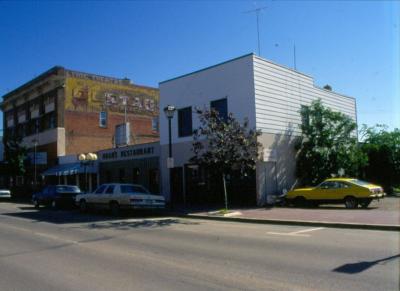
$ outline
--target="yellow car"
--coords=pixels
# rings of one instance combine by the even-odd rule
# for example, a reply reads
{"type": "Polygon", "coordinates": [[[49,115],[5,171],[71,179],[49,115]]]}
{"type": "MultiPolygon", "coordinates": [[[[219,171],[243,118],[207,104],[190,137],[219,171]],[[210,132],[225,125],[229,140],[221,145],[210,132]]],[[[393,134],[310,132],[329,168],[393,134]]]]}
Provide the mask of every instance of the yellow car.
{"type": "Polygon", "coordinates": [[[315,187],[309,188],[300,188],[289,191],[286,195],[287,202],[300,206],[304,206],[310,204],[317,206],[324,203],[328,204],[339,203],[344,203],[346,208],[357,208],[359,204],[363,209],[368,207],[372,200],[382,198],[386,195],[383,191],[382,187],[361,180],[350,178],[330,178],[315,187]]]}

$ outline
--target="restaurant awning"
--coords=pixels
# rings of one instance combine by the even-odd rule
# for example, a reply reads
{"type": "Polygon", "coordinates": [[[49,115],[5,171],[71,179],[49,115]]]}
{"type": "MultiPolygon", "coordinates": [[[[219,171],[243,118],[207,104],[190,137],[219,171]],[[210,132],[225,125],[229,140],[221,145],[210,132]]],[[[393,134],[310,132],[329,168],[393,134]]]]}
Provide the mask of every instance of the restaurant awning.
{"type": "MultiPolygon", "coordinates": [[[[58,176],[69,175],[85,173],[85,166],[78,162],[79,163],[75,163],[61,164],[48,169],[43,172],[42,173],[43,176],[58,176]]],[[[97,173],[97,165],[87,165],[86,168],[86,173],[90,174],[97,173]]]]}

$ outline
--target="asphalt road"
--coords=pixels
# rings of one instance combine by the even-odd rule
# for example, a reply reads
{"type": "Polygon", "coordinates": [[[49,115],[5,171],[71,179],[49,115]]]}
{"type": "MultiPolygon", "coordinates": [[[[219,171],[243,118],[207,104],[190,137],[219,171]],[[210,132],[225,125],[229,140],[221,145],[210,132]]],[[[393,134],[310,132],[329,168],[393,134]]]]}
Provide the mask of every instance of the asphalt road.
{"type": "Polygon", "coordinates": [[[399,290],[400,242],[398,232],[299,227],[295,226],[261,225],[145,216],[125,217],[116,220],[102,215],[82,215],[75,211],[36,210],[26,205],[0,202],[0,290],[208,290],[399,290]]]}

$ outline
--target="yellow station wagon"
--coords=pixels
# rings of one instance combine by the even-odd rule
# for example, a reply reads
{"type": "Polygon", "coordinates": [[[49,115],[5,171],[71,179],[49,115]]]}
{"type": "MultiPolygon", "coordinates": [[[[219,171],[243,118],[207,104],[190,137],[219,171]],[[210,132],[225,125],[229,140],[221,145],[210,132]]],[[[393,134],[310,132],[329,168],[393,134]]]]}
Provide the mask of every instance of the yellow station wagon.
{"type": "Polygon", "coordinates": [[[368,207],[372,200],[382,198],[386,195],[383,191],[382,187],[361,180],[350,178],[330,178],[315,187],[309,188],[300,188],[290,191],[286,195],[287,202],[300,206],[304,206],[310,204],[317,206],[321,204],[345,203],[346,208],[357,208],[359,204],[363,209],[368,207]]]}

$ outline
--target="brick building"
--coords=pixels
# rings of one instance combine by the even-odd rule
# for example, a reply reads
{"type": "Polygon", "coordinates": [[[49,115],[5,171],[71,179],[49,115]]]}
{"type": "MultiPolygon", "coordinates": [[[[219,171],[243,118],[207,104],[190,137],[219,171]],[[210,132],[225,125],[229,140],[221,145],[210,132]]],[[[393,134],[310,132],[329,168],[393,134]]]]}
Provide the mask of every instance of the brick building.
{"type": "MultiPolygon", "coordinates": [[[[4,113],[3,117],[4,139],[20,138],[22,144],[32,151],[31,158],[36,145],[36,153],[35,157],[38,173],[58,163],[58,157],[67,155],[91,152],[113,147],[114,143],[115,126],[124,122],[125,110],[130,127],[131,144],[138,144],[159,141],[158,123],[159,107],[159,89],[132,84],[129,79],[121,79],[96,75],[69,70],[62,67],[56,66],[32,80],[3,96],[3,100],[0,106],[4,113]]],[[[28,174],[33,172],[28,169],[28,174]]]]}

